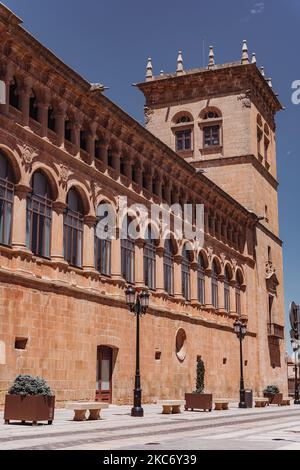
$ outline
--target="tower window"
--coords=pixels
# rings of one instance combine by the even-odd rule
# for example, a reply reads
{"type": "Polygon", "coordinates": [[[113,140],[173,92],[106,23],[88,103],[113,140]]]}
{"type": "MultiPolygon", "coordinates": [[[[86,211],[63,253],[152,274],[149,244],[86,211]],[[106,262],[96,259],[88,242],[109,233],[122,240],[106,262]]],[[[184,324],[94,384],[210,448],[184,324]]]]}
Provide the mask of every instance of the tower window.
{"type": "Polygon", "coordinates": [[[175,136],[176,138],[176,151],[182,151],[191,150],[191,130],[184,130],[186,131],[182,131],[176,132],[175,136]]]}
{"type": "Polygon", "coordinates": [[[212,126],[208,126],[204,127],[204,147],[206,148],[214,146],[219,146],[220,144],[220,127],[219,125],[216,125],[212,126]]]}

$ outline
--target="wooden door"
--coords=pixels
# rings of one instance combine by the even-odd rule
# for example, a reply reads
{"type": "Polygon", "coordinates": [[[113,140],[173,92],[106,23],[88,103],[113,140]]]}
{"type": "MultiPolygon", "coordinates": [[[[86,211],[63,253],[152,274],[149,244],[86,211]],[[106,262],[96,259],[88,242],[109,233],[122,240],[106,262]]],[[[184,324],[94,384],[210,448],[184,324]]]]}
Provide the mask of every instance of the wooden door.
{"type": "Polygon", "coordinates": [[[101,402],[112,403],[112,371],[113,353],[113,349],[109,347],[103,346],[99,346],[97,353],[97,373],[96,396],[96,400],[101,402]]]}

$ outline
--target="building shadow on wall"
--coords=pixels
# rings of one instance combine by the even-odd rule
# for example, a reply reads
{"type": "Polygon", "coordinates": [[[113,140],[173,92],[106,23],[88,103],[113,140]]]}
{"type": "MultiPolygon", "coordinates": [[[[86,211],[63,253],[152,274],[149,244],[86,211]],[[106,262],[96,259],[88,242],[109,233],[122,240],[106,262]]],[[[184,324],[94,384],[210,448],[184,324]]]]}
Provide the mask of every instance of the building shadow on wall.
{"type": "Polygon", "coordinates": [[[277,338],[268,337],[268,342],[270,362],[270,363],[273,368],[280,367],[281,367],[281,363],[280,344],[280,340],[277,338]]]}

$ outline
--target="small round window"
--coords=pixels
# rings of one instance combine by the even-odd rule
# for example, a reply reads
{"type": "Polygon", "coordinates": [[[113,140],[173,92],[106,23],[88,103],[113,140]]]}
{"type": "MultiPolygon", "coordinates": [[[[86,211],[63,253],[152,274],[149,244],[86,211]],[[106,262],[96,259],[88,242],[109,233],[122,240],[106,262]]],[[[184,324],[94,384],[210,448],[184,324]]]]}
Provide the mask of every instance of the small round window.
{"type": "Polygon", "coordinates": [[[176,337],[176,354],[178,359],[182,362],[186,357],[187,352],[186,349],[186,334],[184,329],[180,328],[177,332],[176,337]]]}

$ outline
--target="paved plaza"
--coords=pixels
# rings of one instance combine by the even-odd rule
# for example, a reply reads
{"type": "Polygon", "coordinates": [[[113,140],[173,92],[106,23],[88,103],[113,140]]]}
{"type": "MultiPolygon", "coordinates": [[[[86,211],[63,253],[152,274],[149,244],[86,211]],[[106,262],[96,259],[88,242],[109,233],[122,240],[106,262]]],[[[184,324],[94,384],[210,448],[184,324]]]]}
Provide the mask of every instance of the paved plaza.
{"type": "Polygon", "coordinates": [[[3,425],[3,413],[0,414],[1,419],[0,430],[0,450],[155,450],[159,451],[164,450],[241,449],[300,450],[300,406],[281,407],[273,406],[262,409],[239,410],[236,404],[231,404],[229,411],[195,412],[185,412],[179,415],[161,415],[161,407],[154,405],[145,405],[145,418],[131,418],[129,406],[112,406],[108,409],[103,411],[101,421],[72,422],[73,412],[68,410],[57,410],[53,426],[43,425],[36,426],[15,424],[3,425]]]}

